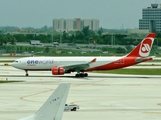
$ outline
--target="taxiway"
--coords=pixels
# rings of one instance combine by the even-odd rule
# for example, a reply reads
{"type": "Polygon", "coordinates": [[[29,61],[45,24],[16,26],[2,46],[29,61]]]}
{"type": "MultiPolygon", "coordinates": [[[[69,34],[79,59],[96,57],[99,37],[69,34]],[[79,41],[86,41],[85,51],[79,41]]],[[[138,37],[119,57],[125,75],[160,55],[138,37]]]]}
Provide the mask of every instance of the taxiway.
{"type": "Polygon", "coordinates": [[[40,72],[42,71],[29,71],[30,76],[26,77],[24,71],[13,68],[10,66],[0,66],[0,80],[20,80],[24,82],[16,82],[12,83],[0,84],[0,120],[15,120],[34,114],[45,101],[60,83],[65,82],[71,83],[71,85],[67,101],[68,104],[77,104],[81,107],[78,111],[74,112],[64,112],[63,120],[108,120],[146,120],[160,120],[161,116],[161,76],[126,75],[106,74],[89,73],[89,77],[83,78],[74,78],[75,73],[61,76],[53,76],[50,71],[40,72]]]}

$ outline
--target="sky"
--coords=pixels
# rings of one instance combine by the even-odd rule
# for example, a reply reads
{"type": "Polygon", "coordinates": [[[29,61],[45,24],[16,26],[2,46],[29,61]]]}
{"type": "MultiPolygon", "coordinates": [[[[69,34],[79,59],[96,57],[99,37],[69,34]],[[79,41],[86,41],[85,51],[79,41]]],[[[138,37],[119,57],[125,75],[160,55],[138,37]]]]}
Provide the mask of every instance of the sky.
{"type": "Polygon", "coordinates": [[[142,9],[151,6],[152,3],[159,3],[160,5],[161,1],[159,0],[0,0],[0,26],[6,26],[25,27],[29,27],[40,28],[46,25],[49,27],[53,26],[52,25],[52,20],[55,19],[59,19],[63,18],[68,19],[80,18],[83,19],[99,19],[100,24],[100,28],[101,27],[109,29],[129,29],[138,28],[139,24],[139,19],[143,18],[142,17],[142,9]]]}

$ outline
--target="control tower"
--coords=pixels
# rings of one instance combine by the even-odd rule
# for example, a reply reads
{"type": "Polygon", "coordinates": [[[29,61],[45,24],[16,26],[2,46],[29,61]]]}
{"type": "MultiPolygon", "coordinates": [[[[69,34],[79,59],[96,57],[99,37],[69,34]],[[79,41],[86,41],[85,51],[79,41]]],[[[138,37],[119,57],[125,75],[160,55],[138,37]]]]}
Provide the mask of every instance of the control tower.
{"type": "Polygon", "coordinates": [[[151,4],[151,6],[146,8],[143,8],[142,11],[142,19],[139,19],[139,29],[144,30],[149,30],[149,32],[161,32],[161,4],[151,4]]]}

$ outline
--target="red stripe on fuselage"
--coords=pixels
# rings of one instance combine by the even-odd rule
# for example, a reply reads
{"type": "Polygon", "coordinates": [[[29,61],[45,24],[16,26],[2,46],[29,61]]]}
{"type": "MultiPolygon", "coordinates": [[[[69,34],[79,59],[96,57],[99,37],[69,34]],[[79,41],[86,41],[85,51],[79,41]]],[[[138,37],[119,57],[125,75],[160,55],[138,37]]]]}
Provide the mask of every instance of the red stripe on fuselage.
{"type": "Polygon", "coordinates": [[[126,57],[121,59],[120,59],[114,62],[100,66],[95,67],[91,68],[89,68],[85,71],[101,70],[110,70],[122,68],[130,66],[137,64],[141,62],[146,62],[144,61],[152,60],[152,58],[146,58],[139,62],[136,61],[137,58],[135,57],[126,57]]]}

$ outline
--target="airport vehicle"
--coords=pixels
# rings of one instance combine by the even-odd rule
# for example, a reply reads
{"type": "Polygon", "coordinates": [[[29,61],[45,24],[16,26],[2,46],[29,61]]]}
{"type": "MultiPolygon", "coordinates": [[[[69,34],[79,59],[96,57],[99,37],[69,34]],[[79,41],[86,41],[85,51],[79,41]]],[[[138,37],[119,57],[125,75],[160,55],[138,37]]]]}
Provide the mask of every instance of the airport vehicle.
{"type": "Polygon", "coordinates": [[[64,110],[68,110],[75,111],[80,108],[79,107],[78,105],[71,105],[65,104],[65,106],[64,110]]]}
{"type": "Polygon", "coordinates": [[[25,118],[19,119],[20,120],[61,120],[62,118],[63,113],[64,109],[64,105],[66,102],[67,97],[70,86],[70,83],[64,83],[60,84],[57,88],[51,95],[39,110],[33,115],[25,118]]]}
{"type": "Polygon", "coordinates": [[[155,33],[149,33],[130,53],[124,56],[120,57],[113,56],[109,57],[95,57],[97,56],[89,57],[31,57],[21,58],[14,61],[11,65],[16,68],[19,69],[25,70],[26,74],[27,77],[29,75],[28,72],[29,71],[52,71],[50,72],[54,75],[63,75],[67,73],[76,72],[77,72],[76,77],[86,77],[89,75],[86,73],[85,72],[97,70],[110,70],[122,68],[130,66],[143,62],[151,60],[155,57],[151,56],[149,56],[153,43],[154,39],[156,35],[155,33]]]}
{"type": "Polygon", "coordinates": [[[42,45],[42,43],[38,40],[31,40],[30,43],[32,45],[42,45]]]}
{"type": "Polygon", "coordinates": [[[55,46],[59,46],[59,43],[57,42],[53,42],[54,47],[55,46]]]}

